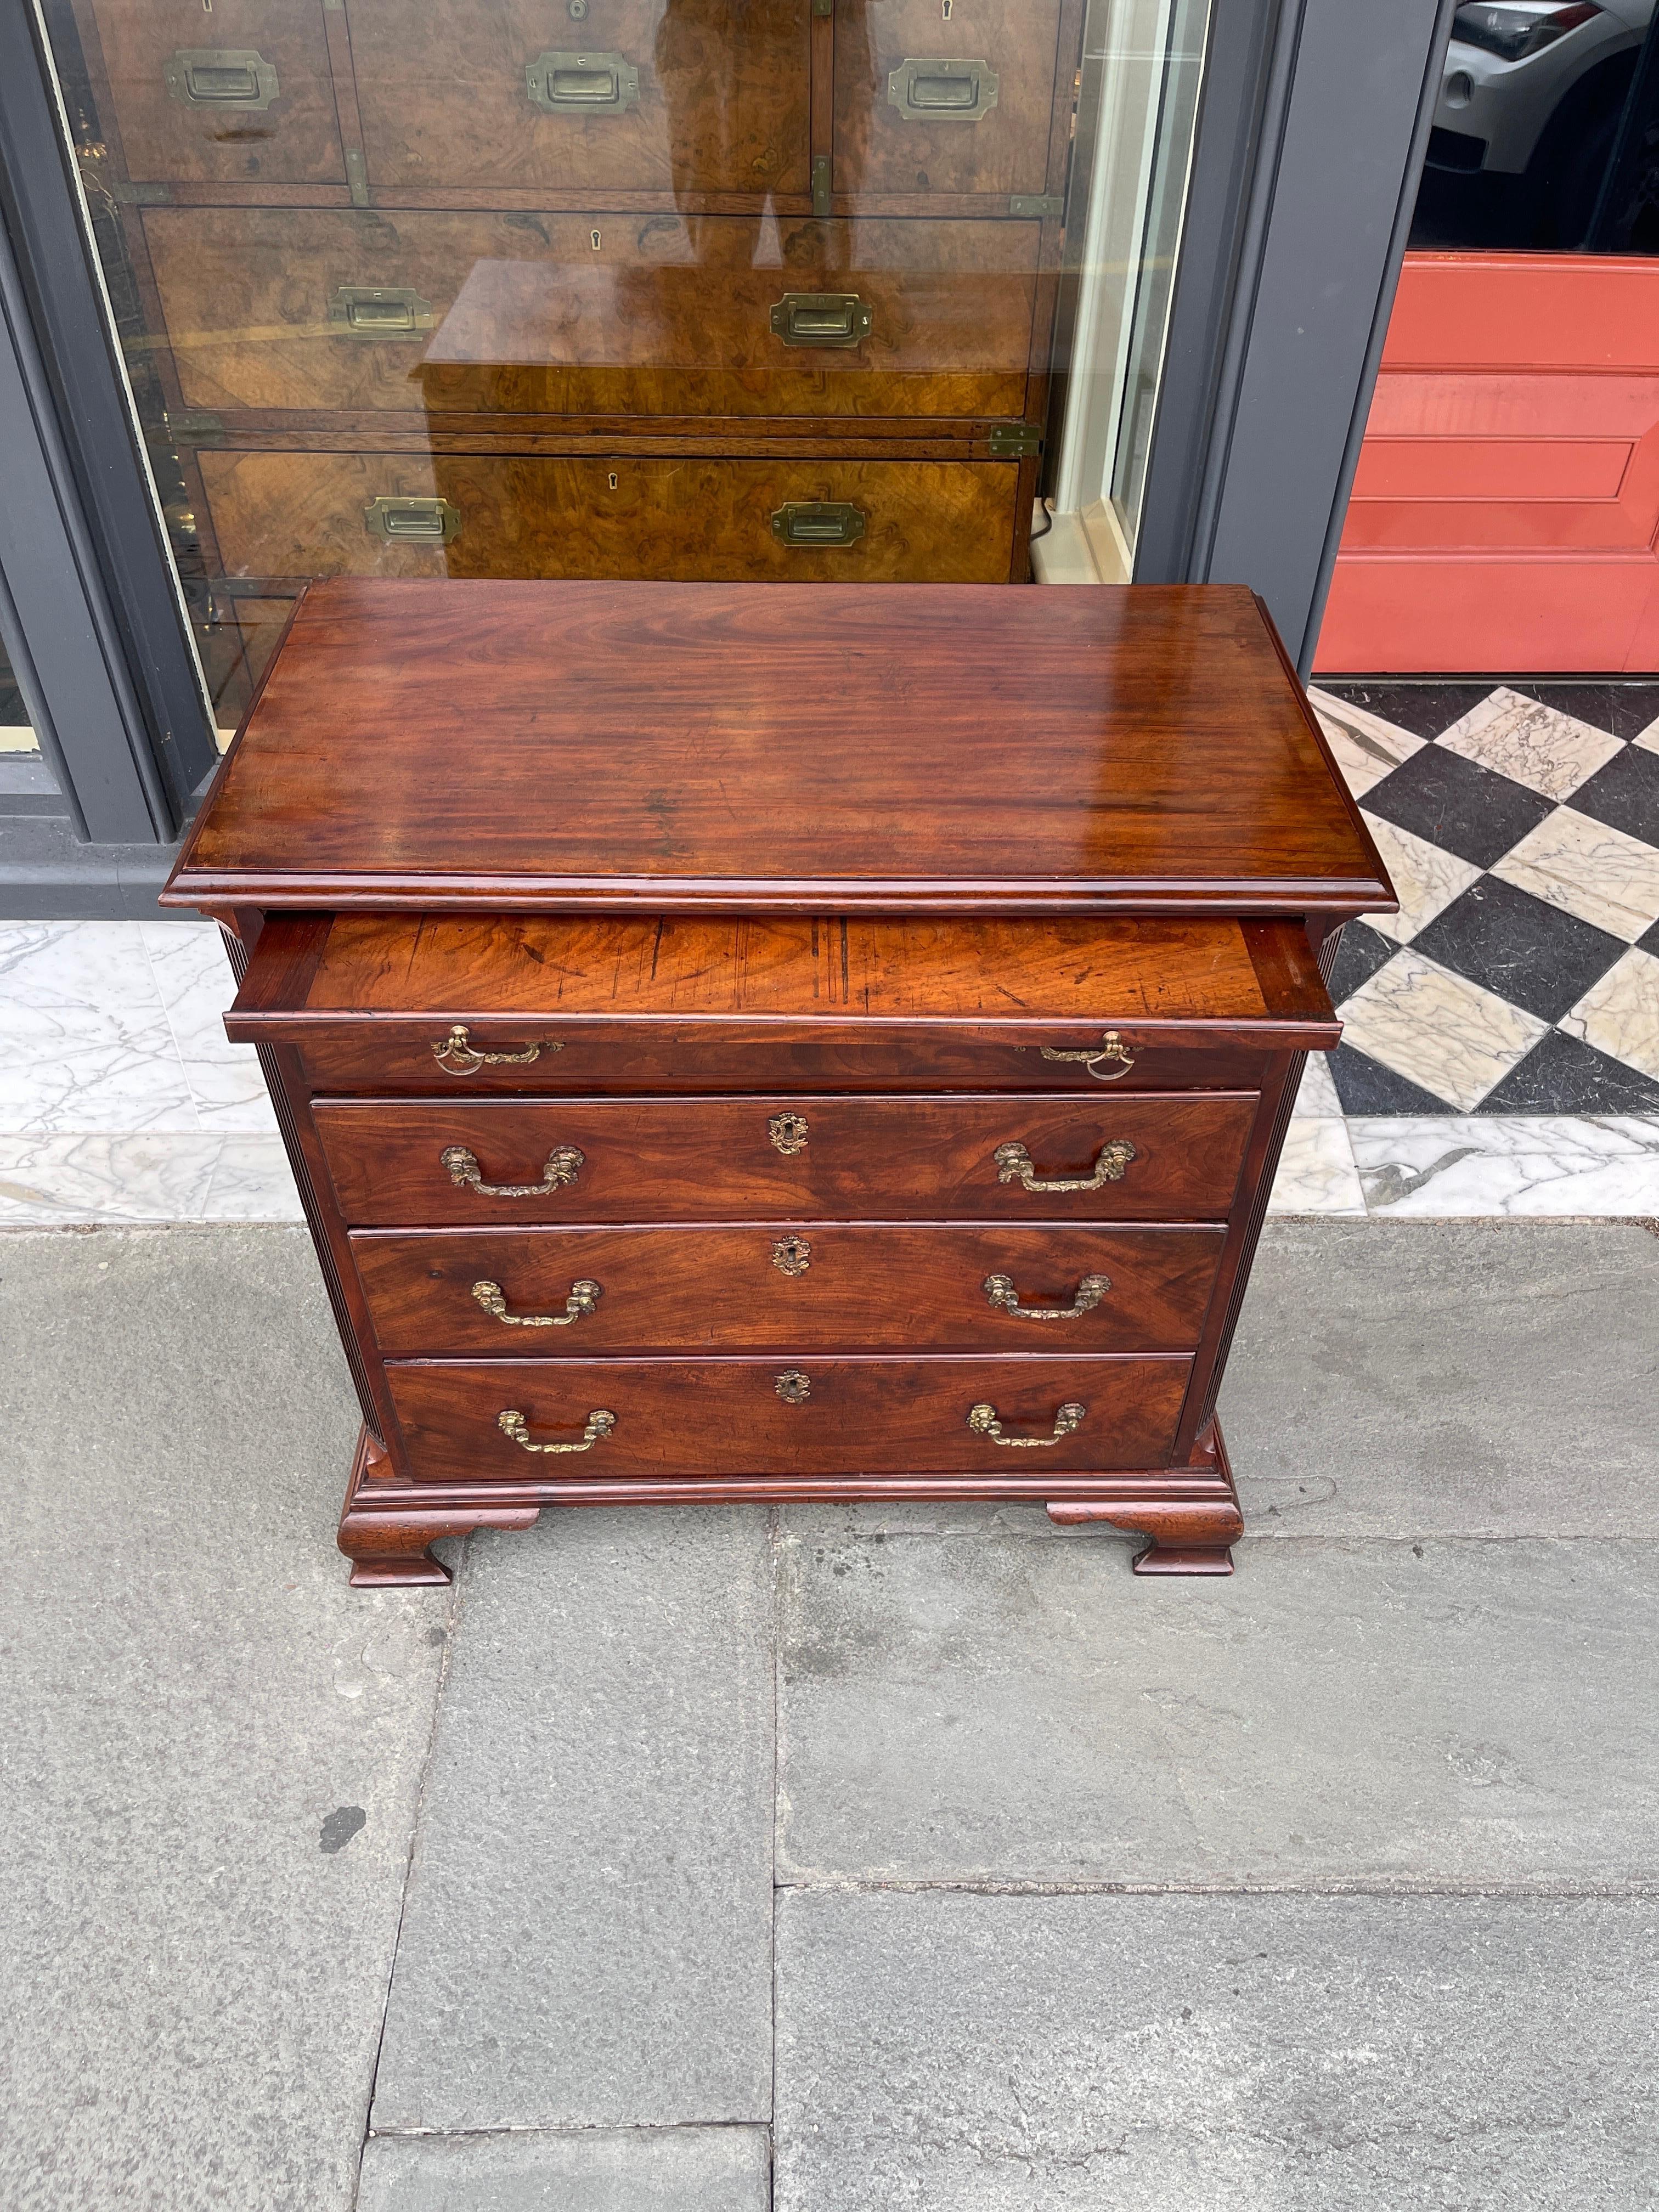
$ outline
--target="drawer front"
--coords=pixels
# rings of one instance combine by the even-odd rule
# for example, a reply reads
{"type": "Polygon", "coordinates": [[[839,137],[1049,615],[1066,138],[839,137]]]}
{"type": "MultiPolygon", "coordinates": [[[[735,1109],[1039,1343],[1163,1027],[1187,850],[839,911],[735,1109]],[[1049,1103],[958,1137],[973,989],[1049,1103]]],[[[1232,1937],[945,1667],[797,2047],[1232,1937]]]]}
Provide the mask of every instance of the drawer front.
{"type": "Polygon", "coordinates": [[[415,577],[644,578],[663,580],[1006,581],[1012,556],[1019,467],[1012,462],[737,460],[623,455],[599,458],[252,452],[206,448],[197,455],[224,566],[232,575],[293,576],[342,574],[415,577]]]}
{"type": "Polygon", "coordinates": [[[526,0],[349,0],[349,18],[369,182],[375,186],[612,189],[762,194],[809,191],[809,0],[748,0],[735,18],[728,0],[603,0],[578,22],[566,6],[526,0]]]}
{"type": "Polygon", "coordinates": [[[783,222],[771,246],[760,240],[761,217],[594,214],[490,214],[165,209],[147,210],[144,228],[186,404],[204,409],[317,409],[719,416],[1023,416],[1040,234],[1036,223],[915,221],[783,222]],[[859,334],[853,345],[813,344],[812,300],[842,301],[859,334]]]}
{"type": "Polygon", "coordinates": [[[1032,194],[1044,192],[1059,61],[1060,0],[974,0],[944,15],[937,0],[836,0],[834,185],[838,192],[1032,194]]]}
{"type": "Polygon", "coordinates": [[[344,1218],[350,1226],[483,1226],[518,1224],[822,1219],[1221,1220],[1228,1215],[1258,1100],[1249,1094],[1177,1097],[881,1099],[825,1097],[398,1104],[377,1102],[319,1103],[313,1113],[344,1218]]]}
{"type": "Polygon", "coordinates": [[[1059,1472],[1163,1467],[1169,1459],[1191,1362],[1184,1358],[884,1358],[769,1359],[572,1361],[389,1365],[387,1374],[416,1482],[595,1480],[657,1475],[838,1475],[964,1473],[1020,1480],[1059,1472]]]}
{"type": "MultiPolygon", "coordinates": [[[[346,181],[323,15],[319,0],[215,0],[210,11],[198,0],[95,0],[93,9],[110,111],[128,174],[138,180],[280,185],[346,181]]],[[[88,62],[96,79],[98,54],[89,50],[88,62]]]]}
{"type": "Polygon", "coordinates": [[[1171,1089],[1259,1088],[1273,1042],[1210,1038],[1198,1027],[1184,1035],[1124,1027],[1109,1032],[1115,1043],[1103,1054],[1105,1029],[1079,1024],[1054,1045],[1032,1043],[1030,1032],[904,1025],[883,1030],[817,1024],[811,1032],[758,1027],[534,1020],[520,1018],[466,1022],[458,1050],[449,1044],[457,1024],[447,1021],[347,1020],[295,1030],[309,1081],[319,1092],[416,1092],[445,1098],[573,1092],[708,1092],[777,1090],[1075,1090],[1088,1096],[1171,1089]]]}
{"type": "Polygon", "coordinates": [[[1193,1350],[1197,1344],[1225,1234],[1221,1228],[1091,1229],[976,1224],[903,1227],[817,1223],[732,1227],[356,1233],[352,1246],[382,1351],[392,1356],[583,1357],[597,1352],[932,1347],[1050,1352],[1193,1350]]]}

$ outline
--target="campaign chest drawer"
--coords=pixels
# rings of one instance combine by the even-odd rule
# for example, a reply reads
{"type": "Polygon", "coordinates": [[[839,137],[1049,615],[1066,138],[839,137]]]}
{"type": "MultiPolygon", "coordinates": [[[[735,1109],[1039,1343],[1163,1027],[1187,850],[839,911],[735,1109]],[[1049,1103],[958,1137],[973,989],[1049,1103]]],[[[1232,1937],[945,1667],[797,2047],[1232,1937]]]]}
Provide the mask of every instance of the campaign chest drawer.
{"type": "Polygon", "coordinates": [[[435,1484],[551,1479],[908,1473],[1030,1473],[1159,1466],[1169,1455],[1191,1361],[1173,1356],[1139,1358],[843,1358],[522,1361],[500,1364],[390,1364],[386,1371],[416,1480],[435,1484]]]}
{"type": "Polygon", "coordinates": [[[223,564],[231,576],[301,577],[316,574],[409,578],[657,580],[665,581],[1007,581],[1020,471],[1015,461],[911,459],[842,459],[831,450],[806,458],[734,459],[629,452],[570,453],[239,451],[227,440],[197,454],[223,564]]]}
{"type": "Polygon", "coordinates": [[[449,414],[1020,416],[1024,413],[1037,280],[1039,226],[924,219],[784,222],[777,228],[784,265],[757,265],[761,217],[620,215],[601,208],[526,216],[396,210],[378,212],[372,228],[350,210],[158,208],[143,211],[144,231],[186,405],[216,410],[343,409],[449,414]],[[811,343],[815,312],[835,342],[811,343]],[[837,335],[836,301],[846,302],[847,337],[837,335]]]}
{"type": "Polygon", "coordinates": [[[1219,1262],[1224,1233],[1219,1225],[1122,1230],[1064,1225],[846,1224],[815,1221],[797,1224],[354,1232],[351,1247],[380,1347],[388,1356],[586,1357],[599,1352],[726,1352],[763,1349],[985,1349],[1020,1352],[1189,1350],[1196,1346],[1219,1262]]]}
{"type": "Polygon", "coordinates": [[[319,1101],[313,1118],[343,1218],[353,1227],[580,1222],[855,1219],[1219,1220],[1228,1214],[1259,1100],[1255,1094],[915,1098],[806,1097],[440,1102],[319,1101]]]}

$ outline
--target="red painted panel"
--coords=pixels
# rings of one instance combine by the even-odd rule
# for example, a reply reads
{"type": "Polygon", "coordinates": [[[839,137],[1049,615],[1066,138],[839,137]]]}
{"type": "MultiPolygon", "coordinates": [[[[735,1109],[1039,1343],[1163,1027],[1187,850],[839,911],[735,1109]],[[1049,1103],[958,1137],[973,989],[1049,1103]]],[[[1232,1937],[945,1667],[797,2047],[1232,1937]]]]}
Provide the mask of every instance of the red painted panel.
{"type": "Polygon", "coordinates": [[[1321,673],[1659,670],[1659,259],[1483,253],[1407,257],[1316,660],[1321,673]]]}

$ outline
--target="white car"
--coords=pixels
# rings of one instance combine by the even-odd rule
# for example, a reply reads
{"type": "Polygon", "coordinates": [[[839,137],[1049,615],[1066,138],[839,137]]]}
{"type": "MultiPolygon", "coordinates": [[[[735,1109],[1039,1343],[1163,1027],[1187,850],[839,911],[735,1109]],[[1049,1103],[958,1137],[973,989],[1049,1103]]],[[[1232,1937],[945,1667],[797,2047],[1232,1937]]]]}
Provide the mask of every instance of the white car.
{"type": "Polygon", "coordinates": [[[1544,188],[1563,202],[1559,227],[1571,230],[1570,211],[1587,222],[1640,48],[1654,14],[1656,0],[1467,0],[1456,9],[1427,156],[1428,166],[1437,170],[1512,177],[1545,169],[1544,188]]]}

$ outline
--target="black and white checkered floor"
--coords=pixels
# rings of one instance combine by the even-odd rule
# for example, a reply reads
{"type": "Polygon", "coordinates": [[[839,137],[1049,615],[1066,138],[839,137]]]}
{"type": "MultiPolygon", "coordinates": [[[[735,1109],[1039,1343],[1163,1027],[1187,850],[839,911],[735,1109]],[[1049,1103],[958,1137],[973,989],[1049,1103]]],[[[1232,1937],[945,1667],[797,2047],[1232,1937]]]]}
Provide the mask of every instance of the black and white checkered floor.
{"type": "Polygon", "coordinates": [[[1346,930],[1331,987],[1346,1028],[1329,1072],[1346,1115],[1650,1116],[1659,1113],[1659,682],[1571,684],[1336,684],[1314,690],[1315,706],[1398,890],[1401,912],[1346,930]]]}

